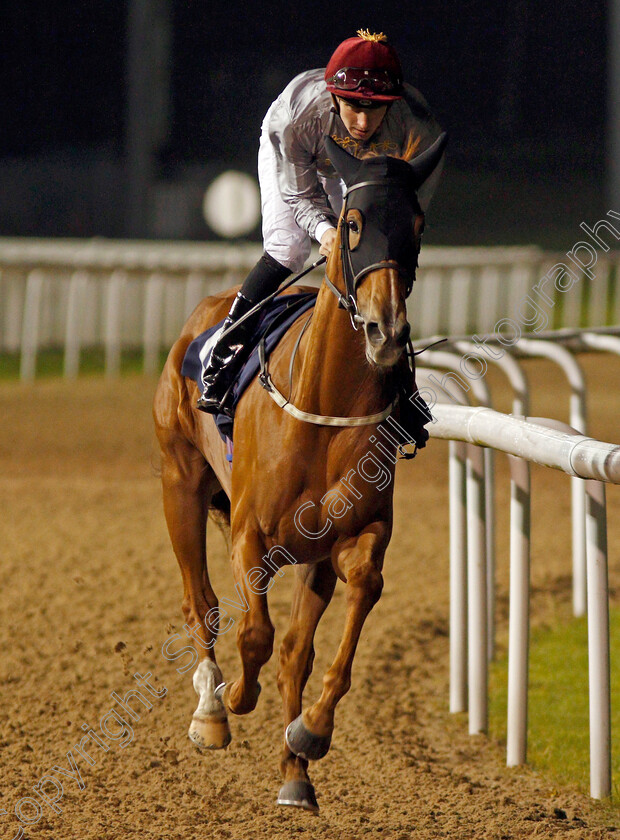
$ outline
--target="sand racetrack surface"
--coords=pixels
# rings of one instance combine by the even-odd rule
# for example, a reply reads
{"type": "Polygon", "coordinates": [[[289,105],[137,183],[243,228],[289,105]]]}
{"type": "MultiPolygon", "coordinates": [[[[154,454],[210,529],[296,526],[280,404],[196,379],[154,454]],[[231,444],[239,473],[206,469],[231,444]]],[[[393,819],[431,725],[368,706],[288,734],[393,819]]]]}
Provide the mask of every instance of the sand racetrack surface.
{"type": "MultiPolygon", "coordinates": [[[[466,715],[448,715],[448,610],[447,443],[435,441],[413,462],[398,464],[395,499],[395,531],[386,559],[384,593],[366,623],[353,669],[353,686],[338,708],[332,750],[310,768],[321,810],[319,817],[276,805],[282,732],[280,699],[275,682],[276,656],[263,668],[260,704],[250,716],[230,719],[234,739],[227,750],[200,755],[186,737],[196,700],[190,674],[176,671],[190,656],[168,661],[160,651],[169,634],[182,632],[181,579],[167,536],[162,510],[150,406],[155,382],[130,376],[115,382],[90,377],[71,383],[47,380],[30,387],[14,383],[0,385],[1,641],[0,672],[1,837],[20,837],[14,809],[33,824],[24,828],[28,838],[145,838],[178,840],[284,838],[351,840],[358,838],[592,838],[616,836],[615,814],[591,802],[585,794],[559,787],[528,768],[506,769],[503,746],[485,737],[468,737],[466,715]],[[105,752],[91,741],[84,744],[92,764],[72,748],[84,735],[82,724],[96,728],[104,717],[110,732],[119,732],[112,709],[133,726],[105,752]],[[110,694],[124,698],[139,671],[163,697],[151,696],[151,711],[133,702],[140,719],[132,721],[110,694]],[[41,785],[51,803],[38,806],[33,787],[56,766],[53,777],[63,782],[63,799],[52,781],[41,785]]],[[[568,478],[558,472],[533,468],[533,623],[570,616],[570,499],[568,478]]],[[[618,443],[620,361],[585,356],[592,436],[618,443]]],[[[498,456],[498,642],[505,649],[507,614],[507,459],[498,456]]],[[[534,391],[533,414],[567,418],[568,389],[551,366],[535,362],[526,366],[534,391]]],[[[321,678],[336,650],[343,623],[343,588],[341,583],[317,633],[315,669],[304,697],[316,698],[321,678]]],[[[617,601],[620,561],[620,487],[608,487],[611,596],[617,601]]],[[[224,538],[213,526],[208,538],[212,579],[218,596],[234,596],[224,538]]],[[[269,592],[277,651],[288,621],[291,576],[288,572],[269,592]]],[[[239,668],[233,632],[218,641],[218,659],[226,680],[235,679],[239,668]]],[[[490,380],[498,408],[508,410],[508,394],[498,377],[490,380]]]]}

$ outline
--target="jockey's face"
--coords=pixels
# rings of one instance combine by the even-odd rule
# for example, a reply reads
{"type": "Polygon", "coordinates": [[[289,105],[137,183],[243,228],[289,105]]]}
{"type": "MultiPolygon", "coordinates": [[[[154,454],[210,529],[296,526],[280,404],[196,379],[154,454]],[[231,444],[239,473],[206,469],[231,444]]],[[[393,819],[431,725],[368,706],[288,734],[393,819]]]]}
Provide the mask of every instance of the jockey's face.
{"type": "Polygon", "coordinates": [[[356,100],[346,100],[338,97],[339,114],[345,126],[352,138],[363,141],[370,139],[380,126],[388,109],[388,104],[370,107],[360,105],[356,100]]]}

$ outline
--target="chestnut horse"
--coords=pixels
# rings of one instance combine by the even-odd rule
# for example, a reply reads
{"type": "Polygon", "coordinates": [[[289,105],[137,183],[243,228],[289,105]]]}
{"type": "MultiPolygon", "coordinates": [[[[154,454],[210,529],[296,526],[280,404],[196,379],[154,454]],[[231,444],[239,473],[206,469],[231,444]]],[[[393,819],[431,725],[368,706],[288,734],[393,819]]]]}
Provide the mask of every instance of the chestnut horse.
{"type": "Polygon", "coordinates": [[[282,642],[277,680],[283,703],[285,735],[281,766],[283,781],[277,802],[319,812],[314,790],[308,775],[308,760],[320,759],[329,750],[337,703],[349,689],[353,659],[364,621],[381,594],[383,558],[391,535],[394,464],[397,459],[394,437],[383,436],[383,461],[368,451],[380,424],[395,408],[396,383],[410,332],[405,302],[414,278],[424,218],[417,199],[417,189],[435,169],[447,139],[442,135],[431,148],[409,161],[382,156],[359,161],[327,137],[330,158],[347,186],[336,239],[309,325],[307,315],[301,315],[271,353],[269,374],[253,381],[240,400],[235,414],[233,469],[212,417],[197,410],[198,385],[180,373],[184,354],[192,339],[227,316],[235,290],[204,299],[193,312],[169,355],[155,395],[154,418],[161,451],[164,510],[173,548],[181,569],[184,587],[183,612],[200,661],[192,681],[200,699],[188,735],[199,748],[223,748],[231,741],[227,713],[246,714],[255,708],[260,690],[258,674],[273,652],[274,629],[268,611],[267,592],[281,566],[295,564],[295,586],[289,628],[282,642]],[[313,666],[315,629],[331,598],[338,578],[346,585],[346,621],[335,659],[326,673],[320,698],[302,712],[302,693],[313,666]],[[230,502],[231,558],[239,616],[220,610],[208,576],[206,551],[206,521],[209,508],[226,508],[230,502]],[[214,642],[235,622],[242,674],[225,685],[216,661],[214,642]],[[295,383],[286,400],[278,395],[295,383]]]}

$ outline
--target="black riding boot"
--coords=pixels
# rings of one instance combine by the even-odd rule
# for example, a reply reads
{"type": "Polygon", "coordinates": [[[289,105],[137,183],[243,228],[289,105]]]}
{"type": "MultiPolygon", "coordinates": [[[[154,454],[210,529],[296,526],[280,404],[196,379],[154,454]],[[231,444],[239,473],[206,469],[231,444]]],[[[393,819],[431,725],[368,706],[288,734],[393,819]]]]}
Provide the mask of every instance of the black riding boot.
{"type": "MultiPolygon", "coordinates": [[[[197,402],[197,408],[209,413],[216,414],[224,411],[225,407],[222,403],[235,377],[248,357],[251,350],[247,343],[260,317],[260,311],[257,311],[229,333],[216,342],[203,375],[203,395],[197,402]]],[[[235,299],[224,323],[224,330],[231,326],[255,305],[277,289],[282,281],[290,275],[291,271],[265,252],[247,277],[235,299]]]]}
{"type": "MultiPolygon", "coordinates": [[[[259,310],[217,341],[213,348],[202,377],[203,394],[197,402],[197,408],[208,413],[219,414],[223,409],[222,403],[234,379],[247,357],[246,344],[260,316],[259,310]]],[[[255,305],[239,291],[224,322],[223,331],[227,330],[255,305]]]]}

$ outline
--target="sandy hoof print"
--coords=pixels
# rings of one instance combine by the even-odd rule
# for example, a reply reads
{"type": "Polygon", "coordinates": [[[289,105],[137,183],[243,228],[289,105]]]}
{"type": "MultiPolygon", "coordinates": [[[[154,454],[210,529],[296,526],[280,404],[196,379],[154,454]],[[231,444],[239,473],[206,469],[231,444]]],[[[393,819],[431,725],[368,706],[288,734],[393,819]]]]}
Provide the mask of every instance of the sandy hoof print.
{"type": "Polygon", "coordinates": [[[293,781],[286,782],[281,788],[278,795],[277,804],[285,806],[291,806],[301,808],[315,814],[319,814],[319,807],[316,798],[314,788],[311,783],[304,781],[293,781]]]}
{"type": "Polygon", "coordinates": [[[312,733],[306,728],[300,715],[293,721],[288,726],[285,732],[285,740],[290,750],[296,755],[307,760],[318,760],[325,756],[329,750],[331,741],[331,736],[319,736],[312,733]]]}
{"type": "Polygon", "coordinates": [[[194,715],[188,733],[190,739],[195,746],[200,750],[207,750],[222,749],[228,746],[232,738],[228,722],[226,719],[201,717],[194,715]]]}

